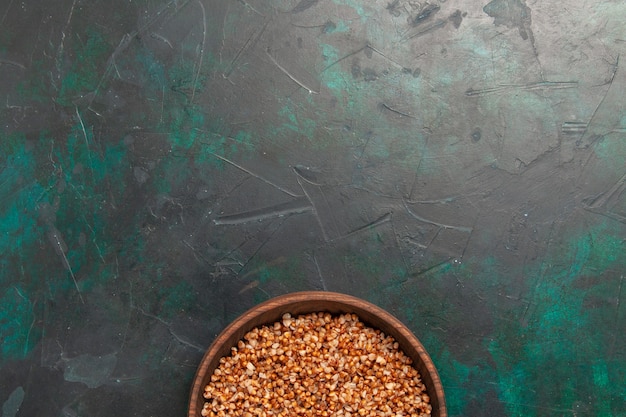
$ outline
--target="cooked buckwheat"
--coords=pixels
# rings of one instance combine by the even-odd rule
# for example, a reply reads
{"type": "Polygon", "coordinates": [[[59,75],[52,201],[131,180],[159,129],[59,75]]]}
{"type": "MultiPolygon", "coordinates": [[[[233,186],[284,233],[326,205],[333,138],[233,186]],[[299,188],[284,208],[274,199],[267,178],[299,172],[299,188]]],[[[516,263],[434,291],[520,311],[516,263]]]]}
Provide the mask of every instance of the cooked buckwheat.
{"type": "Polygon", "coordinates": [[[411,365],[411,359],[402,352],[393,338],[366,326],[353,314],[332,316],[328,313],[314,313],[295,317],[286,313],[278,323],[253,329],[231,351],[231,356],[222,358],[204,391],[205,403],[201,415],[215,417],[238,416],[248,417],[331,416],[357,417],[362,416],[430,416],[431,410],[430,400],[418,372],[411,365]]]}

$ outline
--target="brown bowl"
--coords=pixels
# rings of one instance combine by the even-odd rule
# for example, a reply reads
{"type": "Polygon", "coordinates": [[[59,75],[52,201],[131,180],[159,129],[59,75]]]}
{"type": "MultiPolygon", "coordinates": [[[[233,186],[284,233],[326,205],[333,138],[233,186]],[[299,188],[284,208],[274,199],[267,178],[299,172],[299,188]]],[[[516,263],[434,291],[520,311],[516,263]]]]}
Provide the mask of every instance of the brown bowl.
{"type": "Polygon", "coordinates": [[[197,370],[191,390],[188,417],[201,417],[201,411],[205,401],[202,394],[213,372],[219,364],[220,358],[230,355],[231,349],[248,332],[254,328],[279,321],[286,312],[293,316],[316,312],[328,312],[332,314],[354,313],[369,327],[379,329],[386,334],[392,336],[398,343],[402,351],[413,360],[413,366],[419,371],[431,403],[433,417],[447,417],[443,388],[434,364],[421,343],[399,320],[384,310],[370,303],[355,297],[337,293],[318,291],[308,291],[288,294],[271,299],[254,307],[243,314],[222,331],[205,354],[197,370]]]}

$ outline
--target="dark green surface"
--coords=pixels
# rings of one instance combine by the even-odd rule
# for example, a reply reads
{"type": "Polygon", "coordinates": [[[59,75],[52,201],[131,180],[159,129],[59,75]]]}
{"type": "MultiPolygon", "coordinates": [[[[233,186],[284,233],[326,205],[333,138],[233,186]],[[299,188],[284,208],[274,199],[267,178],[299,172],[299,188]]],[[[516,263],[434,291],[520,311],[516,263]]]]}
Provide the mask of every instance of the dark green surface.
{"type": "Polygon", "coordinates": [[[618,59],[624,50],[626,7],[620,2],[525,2],[520,0],[415,2],[175,1],[69,1],[5,2],[0,6],[0,387],[1,416],[43,416],[184,415],[190,382],[201,356],[218,332],[239,314],[265,299],[292,291],[319,289],[345,292],[371,301],[397,315],[423,342],[441,373],[450,416],[626,416],[626,322],[622,297],[626,267],[626,163],[625,74],[618,59]]]}

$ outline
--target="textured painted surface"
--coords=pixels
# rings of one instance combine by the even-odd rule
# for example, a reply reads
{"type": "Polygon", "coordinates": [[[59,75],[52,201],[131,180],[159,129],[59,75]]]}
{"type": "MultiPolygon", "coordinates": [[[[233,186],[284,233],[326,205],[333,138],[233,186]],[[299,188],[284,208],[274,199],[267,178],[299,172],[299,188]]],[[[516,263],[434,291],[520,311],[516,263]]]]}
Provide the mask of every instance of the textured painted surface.
{"type": "Polygon", "coordinates": [[[623,303],[626,268],[626,74],[620,60],[626,48],[626,7],[621,2],[475,1],[282,1],[160,0],[97,2],[60,0],[47,3],[7,1],[0,5],[0,395],[3,416],[168,415],[185,413],[189,385],[201,356],[215,336],[242,311],[272,296],[310,288],[340,291],[365,298],[398,315],[425,344],[441,374],[451,416],[626,416],[626,320],[623,303]]]}

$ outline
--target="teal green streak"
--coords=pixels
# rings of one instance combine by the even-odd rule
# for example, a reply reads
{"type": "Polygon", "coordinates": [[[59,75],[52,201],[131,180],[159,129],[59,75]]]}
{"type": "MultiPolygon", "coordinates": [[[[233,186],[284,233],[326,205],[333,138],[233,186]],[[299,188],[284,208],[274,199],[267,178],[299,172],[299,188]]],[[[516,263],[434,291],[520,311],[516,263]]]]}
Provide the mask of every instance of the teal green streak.
{"type": "Polygon", "coordinates": [[[449,415],[462,415],[464,408],[464,398],[467,394],[467,390],[466,386],[473,369],[455,360],[449,351],[445,347],[441,347],[441,350],[436,350],[439,352],[437,360],[438,368],[442,383],[446,386],[452,386],[451,391],[447,393],[446,400],[446,404],[449,415]]]}
{"type": "Polygon", "coordinates": [[[261,285],[269,285],[273,283],[278,283],[293,289],[303,288],[306,280],[301,272],[300,274],[302,263],[298,257],[289,257],[291,258],[280,257],[261,265],[258,270],[258,278],[261,285]]]}
{"type": "Polygon", "coordinates": [[[390,146],[389,148],[390,142],[385,138],[377,135],[369,141],[367,149],[368,153],[372,157],[379,158],[377,159],[385,160],[390,157],[391,153],[390,146]]]}
{"type": "Polygon", "coordinates": [[[328,33],[346,33],[350,31],[350,28],[343,19],[338,19],[335,24],[336,24],[336,27],[331,30],[328,31],[328,33]]]}
{"type": "Polygon", "coordinates": [[[314,120],[304,117],[296,115],[293,109],[293,103],[290,101],[278,111],[279,120],[287,120],[279,126],[273,129],[273,136],[277,136],[292,137],[294,133],[305,137],[310,140],[314,139],[315,131],[317,124],[314,120]]]}
{"type": "MultiPolygon", "coordinates": [[[[191,312],[198,309],[198,307],[201,303],[198,298],[198,293],[195,288],[180,276],[165,276],[164,271],[165,267],[160,259],[151,261],[151,274],[143,279],[134,283],[132,287],[140,289],[135,297],[135,304],[146,312],[162,320],[168,320],[187,312],[191,312]]],[[[137,251],[139,257],[144,252],[144,248],[142,248],[137,251]]]]}
{"type": "MultiPolygon", "coordinates": [[[[622,271],[626,270],[625,243],[621,231],[608,221],[572,231],[561,246],[552,247],[541,263],[526,264],[523,271],[512,269],[492,256],[481,259],[465,259],[462,265],[449,264],[418,278],[409,276],[400,284],[383,288],[385,303],[393,305],[420,339],[433,358],[443,382],[450,415],[466,415],[468,403],[485,404],[485,396],[492,391],[498,395],[507,416],[534,416],[566,414],[582,404],[599,415],[618,416],[626,396],[622,383],[626,368],[618,353],[625,342],[626,324],[618,315],[611,294],[618,294],[622,271]],[[489,300],[487,316],[493,318],[493,328],[483,339],[484,346],[476,346],[474,338],[467,346],[468,353],[460,353],[446,347],[447,334],[432,329],[449,329],[449,323],[468,323],[466,308],[457,308],[454,298],[450,299],[450,287],[454,282],[472,287],[471,291],[462,291],[472,304],[475,294],[489,300]],[[502,296],[510,279],[520,275],[526,276],[527,288],[522,288],[522,301],[515,307],[502,296]],[[465,359],[482,357],[470,352],[483,350],[489,351],[490,362],[466,363],[465,359]],[[588,392],[590,397],[580,398],[580,392],[588,392]],[[588,303],[597,300],[591,308],[588,303]]],[[[373,270],[365,273],[377,274],[381,272],[373,270]]]]}
{"type": "Polygon", "coordinates": [[[583,233],[580,237],[573,239],[569,246],[569,252],[574,254],[575,263],[570,270],[570,276],[581,274],[596,274],[605,272],[616,263],[622,263],[626,261],[624,256],[625,242],[619,233],[618,229],[613,228],[610,222],[606,221],[595,226],[583,233]]]}
{"type": "MultiPolygon", "coordinates": [[[[21,258],[23,248],[33,241],[41,237],[41,229],[37,227],[36,214],[36,207],[45,190],[36,182],[28,182],[34,175],[36,162],[32,154],[26,150],[22,143],[7,159],[0,173],[0,246],[2,273],[11,263],[11,256],[16,255],[21,258]]],[[[8,279],[11,277],[2,277],[8,279]]]]}
{"type": "Polygon", "coordinates": [[[111,53],[112,47],[97,29],[88,29],[86,34],[77,34],[66,39],[65,44],[64,56],[73,58],[68,68],[62,66],[51,69],[49,60],[34,60],[25,79],[17,84],[16,91],[23,102],[32,102],[49,103],[50,97],[54,97],[56,103],[63,106],[74,107],[73,101],[77,98],[86,94],[95,92],[103,87],[100,83],[111,68],[107,68],[107,60],[111,53]],[[61,78],[59,83],[57,77],[61,78]]]}
{"type": "Polygon", "coordinates": [[[35,313],[31,293],[35,291],[39,283],[28,280],[29,276],[41,276],[38,263],[34,261],[39,241],[44,238],[42,230],[38,225],[36,216],[37,204],[42,201],[45,190],[37,183],[32,181],[35,172],[36,164],[33,154],[25,149],[25,145],[16,143],[12,154],[7,157],[0,172],[0,254],[0,295],[0,333],[1,347],[0,364],[4,364],[6,361],[25,358],[41,338],[41,332],[34,324],[35,313]]]}
{"type": "Polygon", "coordinates": [[[610,381],[609,379],[609,375],[606,363],[597,363],[592,366],[593,374],[593,378],[594,386],[598,389],[606,389],[609,385],[610,381]]]}
{"type": "MultiPolygon", "coordinates": [[[[11,157],[15,153],[24,151],[23,148],[26,141],[26,138],[24,134],[20,132],[15,132],[13,133],[4,135],[0,135],[0,140],[2,144],[2,153],[0,156],[0,164],[6,164],[6,159],[11,157]]],[[[0,188],[2,183],[0,181],[0,188]]]]}
{"type": "Polygon", "coordinates": [[[161,300],[159,311],[160,318],[168,319],[190,310],[197,306],[198,301],[197,297],[197,293],[193,287],[188,283],[181,280],[178,284],[165,288],[161,288],[159,291],[159,296],[161,300]]]}
{"type": "Polygon", "coordinates": [[[13,153],[6,158],[0,172],[0,254],[0,295],[0,335],[1,345],[0,365],[9,360],[25,358],[41,337],[40,331],[34,326],[34,311],[29,292],[37,284],[22,281],[32,273],[41,273],[33,256],[33,247],[43,238],[41,228],[37,226],[36,207],[45,191],[38,183],[32,181],[36,163],[32,153],[26,150],[23,144],[16,144],[13,149],[13,153]]]}
{"type": "Polygon", "coordinates": [[[493,57],[494,51],[492,47],[488,45],[486,40],[478,34],[472,31],[468,31],[465,35],[457,40],[457,45],[465,51],[474,61],[479,57],[490,62],[493,57]]]}
{"type": "MultiPolygon", "coordinates": [[[[230,160],[235,159],[245,159],[253,156],[256,146],[260,139],[256,134],[243,130],[239,130],[233,136],[228,136],[218,133],[211,133],[205,132],[200,135],[194,147],[193,157],[194,165],[197,169],[196,173],[199,177],[209,181],[212,175],[211,170],[216,168],[223,169],[225,165],[224,161],[218,158],[218,156],[226,158],[230,160]]],[[[208,130],[215,132],[222,131],[221,121],[214,121],[209,124],[208,130]]]]}
{"type": "Polygon", "coordinates": [[[172,120],[170,126],[169,141],[171,142],[173,150],[178,151],[188,150],[194,144],[196,139],[198,136],[199,129],[203,129],[204,115],[195,109],[177,109],[173,114],[172,120]]]}
{"type": "Polygon", "coordinates": [[[338,5],[343,5],[348,6],[354,9],[358,14],[361,19],[361,22],[365,24],[371,15],[371,12],[366,11],[363,5],[364,3],[357,0],[333,0],[334,3],[338,5]]]}
{"type": "Polygon", "coordinates": [[[173,103],[177,102],[186,106],[190,104],[191,97],[199,95],[203,90],[206,80],[206,68],[202,71],[198,71],[195,62],[181,59],[167,69],[167,76],[170,88],[175,93],[173,103]]]}
{"type": "Polygon", "coordinates": [[[106,61],[111,52],[112,48],[106,41],[101,33],[90,28],[84,41],[77,35],[72,39],[72,43],[78,46],[74,48],[75,54],[70,70],[66,73],[62,80],[59,92],[59,97],[57,101],[61,104],[68,106],[72,105],[72,100],[79,95],[89,92],[95,92],[101,79],[104,75],[101,68],[106,68],[106,61]]]}
{"type": "Polygon", "coordinates": [[[318,44],[321,48],[322,56],[324,60],[329,65],[335,62],[339,59],[339,52],[336,47],[332,45],[323,43],[318,44]]]}
{"type": "Polygon", "coordinates": [[[97,151],[94,145],[94,137],[92,129],[77,123],[72,128],[63,147],[57,146],[54,152],[64,173],[66,182],[78,180],[78,184],[82,187],[96,188],[100,184],[117,186],[124,171],[119,169],[126,163],[126,152],[125,147],[121,141],[107,146],[102,152],[97,151]]]}
{"type": "MultiPolygon", "coordinates": [[[[598,141],[594,148],[595,154],[601,162],[596,164],[598,170],[603,174],[602,176],[611,178],[617,175],[623,175],[626,164],[626,133],[617,133],[604,136],[598,141]]],[[[607,131],[613,127],[611,126],[606,126],[607,131]]],[[[626,127],[626,124],[622,124],[622,128],[626,127]]],[[[615,178],[616,182],[619,178],[615,178]]]]}
{"type": "Polygon", "coordinates": [[[217,157],[232,158],[239,154],[248,155],[253,151],[258,137],[244,130],[237,131],[233,136],[227,136],[221,132],[225,129],[220,119],[207,119],[197,108],[182,109],[178,108],[175,112],[169,127],[168,139],[171,144],[172,152],[168,157],[162,160],[155,170],[153,184],[158,193],[168,194],[188,179],[194,169],[194,174],[204,178],[207,170],[215,168],[222,169],[225,162],[217,157]]]}
{"type": "Polygon", "coordinates": [[[169,363],[171,361],[165,361],[163,357],[163,347],[152,341],[146,340],[146,345],[142,346],[142,351],[144,352],[139,358],[139,363],[142,368],[146,368],[152,371],[158,371],[163,368],[163,366],[169,363]]]}
{"type": "Polygon", "coordinates": [[[300,291],[307,286],[307,281],[302,271],[303,261],[301,257],[280,257],[266,262],[260,260],[250,266],[250,272],[245,274],[247,279],[251,282],[258,281],[258,287],[249,291],[254,291],[253,296],[255,302],[261,302],[269,299],[269,294],[286,293],[300,291]]]}
{"type": "Polygon", "coordinates": [[[65,256],[72,271],[68,271],[58,248],[47,237],[43,238],[48,263],[53,268],[40,276],[45,276],[50,295],[77,295],[71,274],[73,273],[82,292],[88,292],[106,284],[114,275],[111,270],[102,267],[111,259],[112,238],[111,229],[107,224],[109,218],[106,209],[117,202],[123,201],[129,172],[129,161],[123,141],[96,145],[93,133],[89,127],[77,123],[70,129],[64,142],[54,143],[46,134],[42,134],[35,149],[39,152],[38,157],[50,162],[45,177],[40,172],[39,176],[47,181],[45,191],[40,194],[41,203],[55,201],[54,217],[41,220],[40,229],[45,231],[50,228],[55,228],[67,245],[65,256]]]}
{"type": "MultiPolygon", "coordinates": [[[[169,194],[187,180],[192,172],[201,177],[206,169],[223,167],[224,162],[214,155],[229,158],[247,147],[253,149],[254,136],[247,132],[239,131],[230,137],[223,133],[225,128],[221,119],[209,117],[200,106],[191,101],[192,97],[197,101],[202,93],[206,79],[206,68],[199,72],[196,63],[182,59],[165,68],[148,53],[141,55],[141,62],[150,81],[158,87],[167,84],[168,88],[164,97],[163,107],[167,109],[160,124],[161,128],[168,132],[168,138],[172,152],[160,162],[153,172],[153,184],[158,194],[169,194]]],[[[212,55],[206,55],[207,67],[214,65],[212,55]]],[[[154,92],[159,96],[158,88],[154,92]]]]}
{"type": "MultiPolygon", "coordinates": [[[[350,88],[350,84],[347,80],[347,74],[341,70],[341,63],[336,63],[322,73],[322,81],[338,100],[341,100],[345,91],[350,88]]],[[[339,51],[334,46],[327,44],[320,44],[322,56],[324,59],[327,66],[336,62],[339,58],[339,51]]]]}
{"type": "MultiPolygon", "coordinates": [[[[187,98],[188,90],[180,90],[166,104],[170,109],[167,113],[167,125],[168,137],[172,150],[172,154],[161,162],[155,173],[155,185],[159,193],[168,193],[187,179],[193,169],[197,169],[194,174],[203,177],[207,169],[222,168],[225,162],[218,157],[230,159],[239,156],[244,157],[252,155],[259,140],[257,135],[245,130],[238,130],[229,135],[224,133],[227,129],[221,118],[207,116],[198,105],[187,106],[187,98]]],[[[177,82],[178,78],[186,74],[181,67],[169,71],[171,82],[177,82]]]]}
{"type": "MultiPolygon", "coordinates": [[[[464,363],[456,359],[450,349],[439,339],[421,332],[417,335],[430,354],[434,362],[443,385],[448,415],[453,416],[458,416],[466,414],[466,406],[469,401],[473,401],[479,404],[486,404],[485,398],[489,391],[495,390],[491,383],[495,378],[495,371],[486,363],[464,363]]],[[[421,300],[413,300],[419,303],[421,300]]]]}
{"type": "Polygon", "coordinates": [[[166,69],[162,62],[158,61],[150,50],[142,50],[136,54],[135,59],[141,66],[146,77],[144,84],[145,88],[155,95],[156,92],[160,102],[163,91],[167,84],[166,69]]]}
{"type": "MultiPolygon", "coordinates": [[[[605,297],[617,290],[617,282],[611,282],[611,270],[624,268],[624,245],[619,235],[613,234],[608,224],[604,223],[591,228],[579,236],[573,235],[564,253],[551,253],[543,269],[539,268],[534,271],[538,278],[526,328],[517,328],[508,323],[495,330],[496,339],[489,345],[489,350],[498,367],[500,394],[511,416],[524,414],[529,416],[540,415],[540,409],[528,405],[535,404],[548,404],[556,410],[574,410],[580,392],[595,392],[592,401],[593,409],[602,415],[610,415],[620,401],[615,387],[619,386],[626,369],[623,363],[617,363],[609,368],[607,361],[607,349],[622,340],[626,325],[615,322],[615,308],[609,304],[595,308],[586,308],[584,304],[586,298],[594,295],[605,297]],[[601,276],[591,288],[581,287],[580,281],[587,282],[590,277],[601,276]]],[[[521,317],[525,312],[519,311],[521,317]]]]}
{"type": "Polygon", "coordinates": [[[7,288],[0,299],[0,338],[2,341],[0,349],[0,364],[4,364],[7,360],[24,359],[40,339],[41,335],[40,331],[33,327],[35,317],[32,303],[24,297],[19,288],[15,286],[11,288],[7,288]]]}

